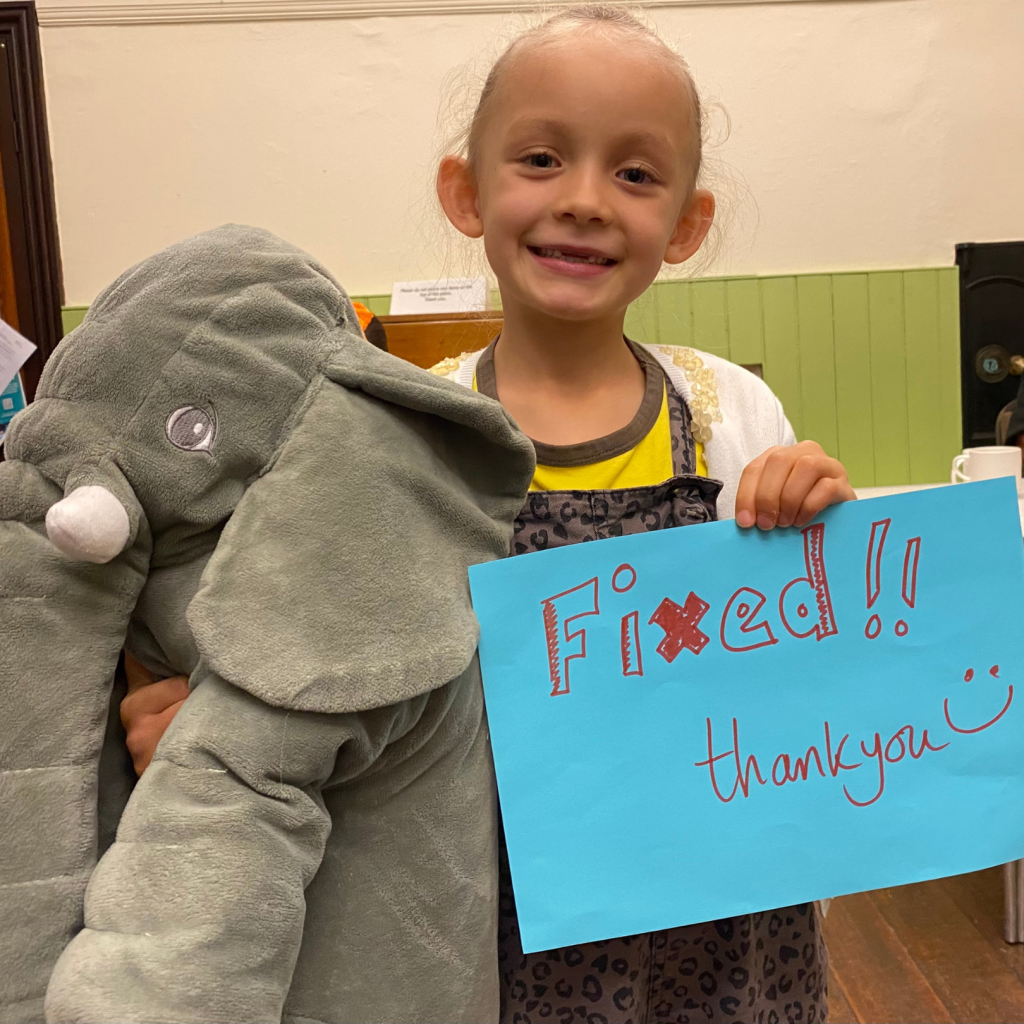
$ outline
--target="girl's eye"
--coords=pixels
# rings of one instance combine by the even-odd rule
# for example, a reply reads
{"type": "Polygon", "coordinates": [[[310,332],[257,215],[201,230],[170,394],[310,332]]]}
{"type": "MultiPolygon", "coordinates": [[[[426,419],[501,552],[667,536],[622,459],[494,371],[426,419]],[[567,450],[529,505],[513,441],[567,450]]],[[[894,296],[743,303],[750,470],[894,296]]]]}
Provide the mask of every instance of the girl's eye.
{"type": "Polygon", "coordinates": [[[541,152],[530,154],[526,157],[526,161],[529,166],[540,169],[549,169],[555,166],[555,162],[554,157],[549,153],[541,152]]]}
{"type": "Polygon", "coordinates": [[[653,177],[646,171],[639,167],[628,167],[619,172],[621,178],[625,181],[631,184],[640,185],[653,182],[653,177]]]}

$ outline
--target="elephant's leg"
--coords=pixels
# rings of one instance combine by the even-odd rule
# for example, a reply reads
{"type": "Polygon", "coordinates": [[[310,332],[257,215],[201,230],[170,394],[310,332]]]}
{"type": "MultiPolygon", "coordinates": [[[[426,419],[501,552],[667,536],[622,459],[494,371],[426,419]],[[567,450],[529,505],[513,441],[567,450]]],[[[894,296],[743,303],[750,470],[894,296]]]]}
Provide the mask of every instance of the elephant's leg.
{"type": "MultiPolygon", "coordinates": [[[[0,520],[0,869],[0,1022],[43,1020],[43,997],[53,964],[82,922],[83,893],[97,854],[97,773],[107,722],[110,687],[131,609],[143,582],[148,553],[133,548],[108,565],[73,563],[48,541],[41,521],[0,520]]],[[[40,476],[33,482],[35,505],[48,487],[40,476]]],[[[9,491],[3,504],[10,510],[12,497],[9,491]]]]}

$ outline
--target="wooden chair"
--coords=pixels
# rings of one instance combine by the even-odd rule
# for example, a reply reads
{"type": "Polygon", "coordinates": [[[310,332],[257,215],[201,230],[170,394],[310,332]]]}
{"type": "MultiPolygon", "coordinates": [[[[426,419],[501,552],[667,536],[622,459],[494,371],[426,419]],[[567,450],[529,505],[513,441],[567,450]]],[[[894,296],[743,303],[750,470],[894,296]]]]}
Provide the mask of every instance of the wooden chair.
{"type": "Polygon", "coordinates": [[[387,336],[388,352],[428,369],[446,358],[454,358],[463,353],[484,349],[500,332],[503,320],[500,310],[462,313],[412,314],[379,317],[387,336]]]}

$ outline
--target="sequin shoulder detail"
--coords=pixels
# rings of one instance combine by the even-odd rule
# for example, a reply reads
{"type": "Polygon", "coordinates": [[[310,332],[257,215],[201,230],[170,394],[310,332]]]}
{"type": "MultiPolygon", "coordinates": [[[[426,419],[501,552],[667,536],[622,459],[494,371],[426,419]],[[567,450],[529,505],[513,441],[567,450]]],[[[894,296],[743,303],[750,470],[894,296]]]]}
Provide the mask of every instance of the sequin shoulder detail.
{"type": "Polygon", "coordinates": [[[462,352],[456,357],[447,357],[428,369],[430,373],[442,377],[448,377],[455,373],[466,359],[474,353],[462,352]]]}
{"type": "Polygon", "coordinates": [[[712,440],[711,424],[724,421],[719,406],[716,377],[713,369],[705,364],[699,355],[689,347],[681,346],[658,345],[658,351],[671,360],[673,364],[682,370],[690,386],[691,431],[695,440],[705,446],[712,440]]]}

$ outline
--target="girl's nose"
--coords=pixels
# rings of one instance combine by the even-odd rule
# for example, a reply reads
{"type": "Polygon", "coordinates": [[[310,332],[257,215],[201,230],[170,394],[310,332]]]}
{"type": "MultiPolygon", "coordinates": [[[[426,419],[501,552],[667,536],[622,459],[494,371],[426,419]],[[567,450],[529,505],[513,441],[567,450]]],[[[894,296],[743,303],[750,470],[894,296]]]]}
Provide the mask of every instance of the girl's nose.
{"type": "Polygon", "coordinates": [[[581,167],[562,177],[563,187],[557,200],[554,212],[558,219],[576,221],[582,223],[607,223],[611,217],[610,207],[605,191],[606,186],[601,173],[594,169],[581,167]]]}

